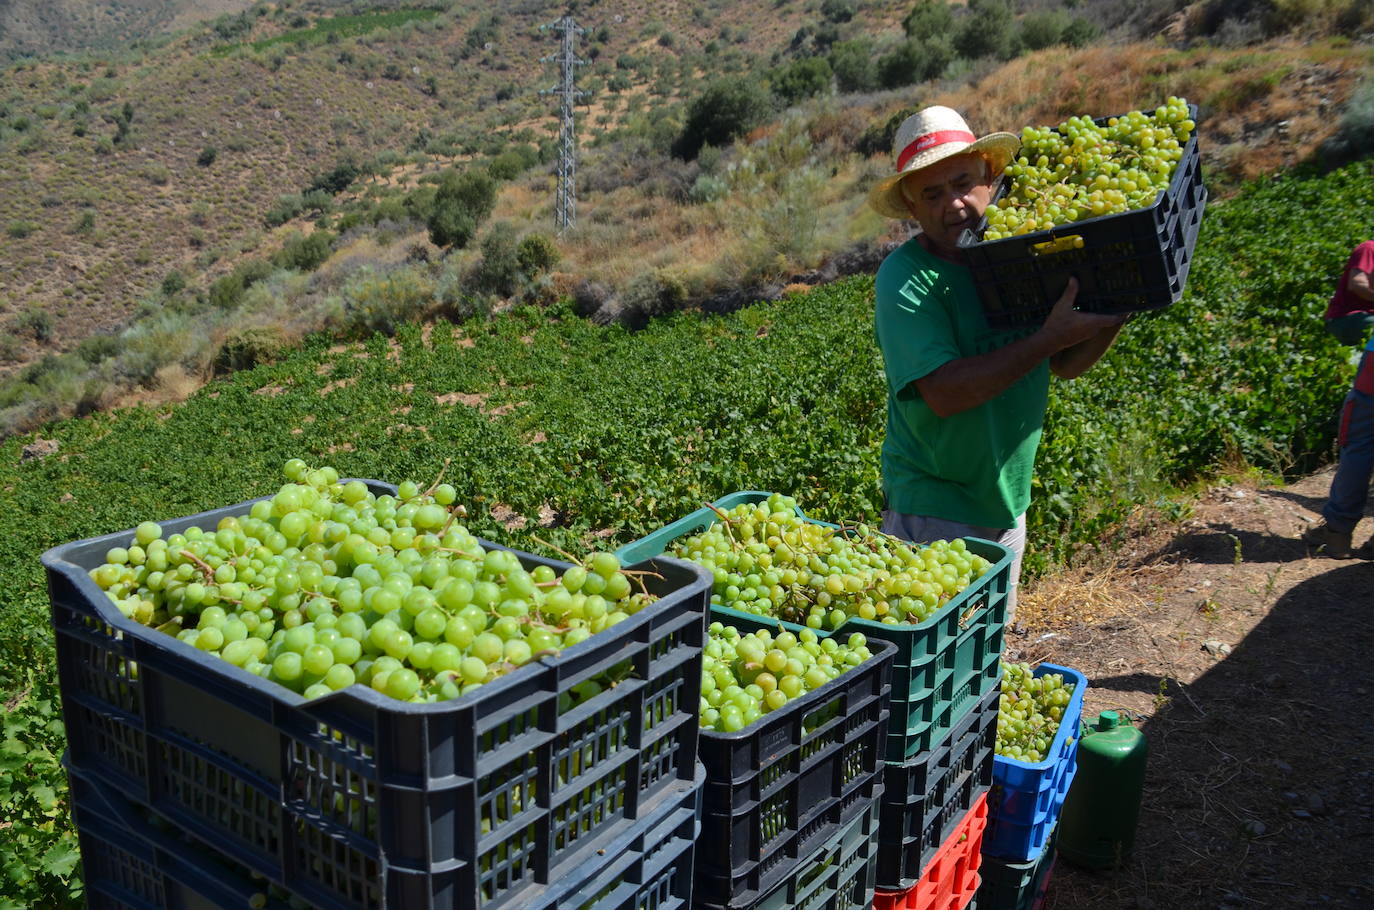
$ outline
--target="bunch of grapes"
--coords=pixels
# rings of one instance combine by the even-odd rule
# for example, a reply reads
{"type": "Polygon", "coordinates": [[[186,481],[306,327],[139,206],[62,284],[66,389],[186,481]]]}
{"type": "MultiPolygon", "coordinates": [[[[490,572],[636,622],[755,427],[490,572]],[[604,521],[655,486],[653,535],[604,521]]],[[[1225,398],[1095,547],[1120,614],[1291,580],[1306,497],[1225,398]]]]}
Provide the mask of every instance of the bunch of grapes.
{"type": "Polygon", "coordinates": [[[892,624],[923,622],[991,567],[988,560],[969,551],[964,540],[938,541],[926,546],[912,545],[862,524],[838,529],[808,522],[797,515],[795,499],[775,493],[764,502],[740,505],[719,514],[719,521],[701,533],[681,538],[672,545],[669,554],[696,562],[714,573],[712,604],[802,624],[810,628],[835,630],[852,617],[892,624]]]}
{"type": "Polygon", "coordinates": [[[1059,724],[1073,695],[1074,684],[1066,684],[1062,673],[1049,673],[1037,678],[1029,664],[1014,664],[1003,662],[995,752],[1005,757],[1033,764],[1045,759],[1058,731],[1059,724]]]}
{"type": "Polygon", "coordinates": [[[1005,169],[1012,183],[1002,199],[986,208],[985,242],[1052,228],[1084,219],[1127,211],[1151,205],[1159,192],[1167,188],[1195,126],[1185,100],[1173,96],[1151,114],[1135,111],[1110,119],[1101,127],[1087,117],[1073,117],[1056,127],[1024,127],[1019,157],[1005,169]]]}
{"type": "MultiPolygon", "coordinates": [[[[337,471],[292,459],[283,468],[287,481],[272,498],[254,503],[247,514],[222,518],[213,530],[194,527],[166,536],[154,521],[139,524],[128,546],[111,548],[91,576],[124,615],[313,699],[359,682],[400,701],[423,702],[455,698],[541,656],[556,653],[628,618],[653,600],[638,575],[627,574],[612,553],[597,553],[559,573],[544,565],[527,571],[512,552],[486,548],[456,520],[461,512],[453,486],[441,482],[424,491],[411,480],[398,485],[398,496],[374,495],[360,480],[340,484],[337,471]]],[[[598,684],[590,680],[568,698],[589,697],[598,684]]]]}
{"type": "Polygon", "coordinates": [[[775,636],[766,629],[742,634],[734,627],[712,622],[704,652],[700,717],[702,728],[735,733],[767,714],[868,660],[872,655],[862,634],[854,632],[844,643],[833,638],[819,639],[811,629],[803,629],[798,636],[785,630],[775,636]]]}

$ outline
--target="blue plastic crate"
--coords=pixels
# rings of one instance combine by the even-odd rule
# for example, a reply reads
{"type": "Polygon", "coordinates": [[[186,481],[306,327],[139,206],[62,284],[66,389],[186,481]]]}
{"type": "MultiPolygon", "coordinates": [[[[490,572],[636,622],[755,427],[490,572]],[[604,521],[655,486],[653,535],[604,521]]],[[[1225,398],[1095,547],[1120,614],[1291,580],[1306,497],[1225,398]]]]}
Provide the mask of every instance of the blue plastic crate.
{"type": "MultiPolygon", "coordinates": [[[[876,805],[883,786],[883,754],[889,698],[888,675],[896,649],[890,642],[870,641],[871,659],[733,733],[702,730],[699,755],[707,773],[702,834],[697,855],[697,900],[719,906],[749,906],[795,870],[795,865],[852,820],[876,805]]],[[[757,617],[732,623],[743,632],[770,626],[768,621],[757,617]]]]}
{"type": "MultiPolygon", "coordinates": [[[[898,647],[892,666],[892,698],[885,755],[886,761],[903,762],[930,750],[998,684],[1012,552],[1001,544],[976,538],[964,538],[969,550],[992,563],[987,571],[923,622],[897,625],[852,617],[836,631],[816,630],[820,637],[861,632],[870,639],[888,640],[898,647]]],[[[720,519],[711,507],[704,507],[617,551],[618,557],[627,562],[654,557],[665,552],[675,540],[701,532],[720,519]]],[[[761,491],[739,491],[716,500],[715,507],[725,512],[741,504],[763,502],[773,494],[761,491]]],[[[725,622],[760,620],[758,615],[715,605],[711,606],[712,617],[725,622]]],[[[803,626],[770,618],[769,623],[798,632],[803,626]]],[[[808,522],[832,528],[839,526],[808,517],[797,507],[797,514],[808,522]]]]}
{"type": "MultiPolygon", "coordinates": [[[[668,558],[653,561],[649,589],[661,598],[626,620],[558,654],[529,664],[457,700],[430,704],[399,702],[358,684],[313,701],[123,616],[88,576],[110,547],[128,545],[131,530],[53,548],[45,555],[70,760],[75,771],[156,812],[184,832],[322,910],[430,910],[442,907],[523,908],[526,894],[563,879],[632,828],[655,797],[695,779],[702,656],[710,578],[700,567],[668,558]],[[560,710],[560,695],[613,669],[621,682],[569,710],[560,710]]],[[[250,502],[161,523],[167,535],[249,511],[250,502]]],[[[522,565],[566,568],[566,564],[518,553],[522,565]]],[[[373,482],[375,493],[395,490],[373,482]]]]}
{"type": "Polygon", "coordinates": [[[1040,762],[1032,764],[998,755],[994,758],[992,791],[989,798],[989,824],[983,850],[987,855],[1010,861],[1026,861],[1041,854],[1054,828],[1077,767],[1078,733],[1087,678],[1073,669],[1050,664],[1042,664],[1034,671],[1037,677],[1052,673],[1062,673],[1066,684],[1073,684],[1074,691],[1049,750],[1049,757],[1040,762]]]}
{"type": "MultiPolygon", "coordinates": [[[[70,795],[82,854],[84,882],[89,910],[163,910],[174,907],[190,910],[238,910],[255,905],[268,910],[292,910],[292,896],[224,857],[216,848],[186,837],[160,816],[69,768],[70,795]]],[[[524,910],[682,910],[691,904],[692,862],[705,772],[699,768],[696,781],[663,792],[650,804],[640,822],[607,844],[600,858],[587,862],[547,888],[525,894],[521,905],[524,910]]]]}

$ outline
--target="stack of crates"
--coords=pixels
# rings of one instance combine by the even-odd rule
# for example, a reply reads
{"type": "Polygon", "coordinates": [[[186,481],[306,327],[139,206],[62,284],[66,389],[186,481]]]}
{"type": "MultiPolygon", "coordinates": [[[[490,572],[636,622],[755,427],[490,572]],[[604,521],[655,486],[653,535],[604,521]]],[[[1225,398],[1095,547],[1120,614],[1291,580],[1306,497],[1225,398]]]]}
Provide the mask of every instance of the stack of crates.
{"type": "Polygon", "coordinates": [[[1083,701],[1088,679],[1074,669],[1042,663],[1034,673],[1038,677],[1053,673],[1062,674],[1066,686],[1073,685],[1073,692],[1046,758],[1033,764],[997,755],[993,763],[993,784],[988,799],[989,820],[983,843],[983,884],[979,894],[981,906],[1020,910],[1036,910],[1043,900],[1055,859],[1054,844],[1058,834],[1057,823],[1076,770],[1083,701]]]}
{"type": "MultiPolygon", "coordinates": [[[[130,544],[132,530],[57,547],[44,554],[69,750],[66,756],[91,908],[313,907],[322,910],[533,910],[673,910],[691,905],[692,869],[706,777],[697,760],[702,650],[711,578],[697,566],[666,558],[646,566],[657,601],[619,624],[559,653],[532,662],[457,700],[427,704],[396,701],[359,685],[310,700],[124,616],[88,575],[110,548],[130,544]],[[574,706],[560,696],[613,670],[622,681],[574,706]]],[[[252,502],[163,523],[168,535],[247,513],[252,502]]],[[[568,565],[517,552],[524,567],[568,565]]],[[[395,489],[371,482],[374,493],[395,489]]]]}
{"type": "MultiPolygon", "coordinates": [[[[967,548],[992,563],[987,572],[923,623],[895,625],[852,618],[830,635],[864,634],[870,643],[886,642],[893,652],[886,735],[882,738],[873,881],[872,900],[834,905],[866,907],[872,902],[912,910],[936,904],[919,903],[936,894],[955,900],[938,905],[947,910],[957,910],[970,902],[978,886],[979,846],[987,819],[986,796],[991,784],[1005,616],[1012,554],[1006,547],[968,537],[967,548]]],[[[769,499],[770,493],[745,490],[725,497],[618,551],[622,561],[637,561],[662,554],[675,539],[701,532],[718,520],[718,512],[769,499]]],[[[713,619],[751,627],[761,620],[755,615],[713,606],[713,619]]],[[[703,880],[705,849],[698,849],[698,897],[708,887],[703,880]]],[[[746,902],[710,905],[743,910],[765,905],[746,902]]],[[[767,624],[799,631],[800,625],[773,620],[767,624]]],[[[708,759],[708,813],[714,774],[708,759]]],[[[712,737],[703,734],[703,749],[712,737]]]]}

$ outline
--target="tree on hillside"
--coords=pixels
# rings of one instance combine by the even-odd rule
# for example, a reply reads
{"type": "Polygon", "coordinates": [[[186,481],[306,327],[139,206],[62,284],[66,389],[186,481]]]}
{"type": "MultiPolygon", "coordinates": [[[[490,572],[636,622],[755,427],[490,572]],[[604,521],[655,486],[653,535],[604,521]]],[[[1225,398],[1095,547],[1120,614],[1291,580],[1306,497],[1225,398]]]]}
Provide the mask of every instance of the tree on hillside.
{"type": "Polygon", "coordinates": [[[428,223],[431,241],[441,247],[465,247],[475,235],[480,224],[490,215],[496,201],[496,183],[488,173],[478,170],[466,171],[448,170],[436,192],[428,223]]]}
{"type": "Polygon", "coordinates": [[[872,42],[862,38],[838,43],[833,46],[828,59],[835,78],[837,87],[840,92],[852,92],[869,91],[877,86],[877,80],[872,42]]]}
{"type": "Polygon", "coordinates": [[[903,25],[906,35],[911,38],[919,39],[946,36],[954,29],[954,13],[947,0],[921,0],[912,9],[903,21],[903,25]]]}
{"type": "Polygon", "coordinates": [[[1016,55],[1016,34],[1010,0],[969,0],[968,11],[954,37],[954,48],[961,56],[973,59],[989,57],[1005,60],[1016,55]]]}
{"type": "Polygon", "coordinates": [[[744,76],[728,76],[714,82],[688,104],[685,123],[672,149],[674,155],[685,160],[693,160],[704,145],[723,146],[749,130],[763,123],[773,110],[770,93],[755,80],[744,76]]]}
{"type": "Polygon", "coordinates": [[[894,88],[938,78],[953,59],[955,55],[948,38],[943,35],[921,39],[910,39],[898,46],[891,52],[877,61],[877,80],[883,88],[894,88]]]}
{"type": "Polygon", "coordinates": [[[776,68],[770,75],[772,92],[780,101],[787,105],[795,104],[807,98],[828,92],[830,88],[833,74],[830,65],[824,57],[808,57],[776,68]]]}

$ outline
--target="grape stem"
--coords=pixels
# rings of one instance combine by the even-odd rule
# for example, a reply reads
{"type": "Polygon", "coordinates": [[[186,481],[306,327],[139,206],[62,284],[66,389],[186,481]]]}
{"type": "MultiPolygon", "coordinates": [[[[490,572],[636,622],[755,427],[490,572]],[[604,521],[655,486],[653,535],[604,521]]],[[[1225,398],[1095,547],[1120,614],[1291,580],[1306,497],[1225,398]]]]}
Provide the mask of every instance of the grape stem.
{"type": "Polygon", "coordinates": [[[553,551],[564,557],[570,562],[581,567],[586,568],[584,561],[565,550],[546,541],[535,535],[531,535],[531,539],[548,549],[553,551]]]}
{"type": "Polygon", "coordinates": [[[444,459],[444,461],[436,477],[427,490],[422,494],[426,497],[430,497],[442,481],[444,475],[452,460],[452,456],[444,459]]]}
{"type": "Polygon", "coordinates": [[[198,567],[204,575],[207,581],[213,582],[214,569],[188,549],[181,549],[180,555],[192,562],[198,567]]]}
{"type": "Polygon", "coordinates": [[[731,518],[728,514],[713,504],[709,502],[704,505],[717,514],[721,520],[726,533],[730,540],[733,548],[738,549],[742,546],[735,537],[733,531],[731,518]]]}

